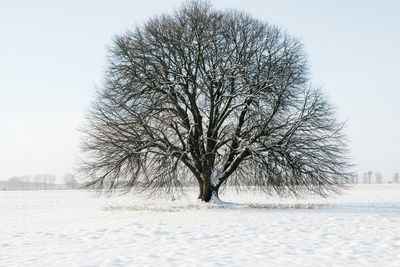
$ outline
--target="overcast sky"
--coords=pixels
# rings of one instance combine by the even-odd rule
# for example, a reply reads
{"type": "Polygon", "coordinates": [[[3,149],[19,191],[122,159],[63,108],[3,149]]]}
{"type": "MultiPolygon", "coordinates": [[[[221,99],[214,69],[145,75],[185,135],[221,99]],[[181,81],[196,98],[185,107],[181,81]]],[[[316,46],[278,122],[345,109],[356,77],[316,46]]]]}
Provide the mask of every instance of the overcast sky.
{"type": "MultiPolygon", "coordinates": [[[[148,17],[172,11],[180,6],[183,1],[124,1],[120,0],[66,1],[35,1],[1,0],[0,6],[0,181],[16,175],[47,173],[53,173],[60,177],[63,173],[73,171],[79,152],[79,134],[77,130],[101,81],[105,63],[106,47],[114,36],[143,23],[148,17]]],[[[337,107],[339,120],[347,120],[346,132],[351,143],[351,155],[356,166],[356,171],[361,174],[369,170],[382,172],[385,180],[391,179],[393,173],[400,170],[400,1],[254,1],[223,1],[213,0],[211,4],[220,9],[235,8],[246,12],[257,18],[279,26],[290,34],[301,40],[309,57],[314,84],[323,86],[331,101],[337,107]]]]}

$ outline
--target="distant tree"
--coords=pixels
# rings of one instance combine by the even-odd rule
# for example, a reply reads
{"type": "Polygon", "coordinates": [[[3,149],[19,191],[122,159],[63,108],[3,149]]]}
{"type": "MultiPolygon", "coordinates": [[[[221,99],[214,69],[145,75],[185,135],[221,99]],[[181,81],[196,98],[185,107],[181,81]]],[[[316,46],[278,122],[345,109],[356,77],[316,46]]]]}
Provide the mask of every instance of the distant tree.
{"type": "Polygon", "coordinates": [[[371,184],[372,182],[372,178],[373,172],[371,171],[367,171],[369,172],[364,173],[363,178],[363,183],[366,184],[371,184]]]}
{"type": "Polygon", "coordinates": [[[378,184],[382,184],[382,177],[381,173],[377,172],[375,174],[375,182],[378,184]]]}
{"type": "Polygon", "coordinates": [[[33,179],[34,179],[36,186],[37,189],[48,189],[49,187],[53,187],[54,184],[56,179],[56,176],[52,174],[37,174],[39,175],[35,175],[33,179]]]}
{"type": "Polygon", "coordinates": [[[354,174],[352,177],[352,183],[354,184],[358,184],[359,182],[359,175],[358,174],[354,174]]]}
{"type": "Polygon", "coordinates": [[[21,178],[21,179],[23,183],[23,188],[28,189],[29,189],[31,177],[30,175],[23,175],[21,178]]]}
{"type": "Polygon", "coordinates": [[[103,85],[89,115],[82,146],[86,159],[81,169],[90,179],[87,186],[95,189],[112,191],[118,188],[148,190],[155,193],[163,189],[173,194],[194,179],[199,185],[199,198],[206,202],[218,199],[219,188],[228,183],[237,186],[255,186],[268,193],[273,190],[281,194],[308,191],[324,194],[330,190],[336,190],[350,178],[346,141],[342,132],[343,124],[336,121],[334,110],[319,89],[312,87],[309,77],[307,61],[300,42],[273,26],[236,11],[216,11],[204,2],[189,2],[172,15],[165,15],[151,19],[143,26],[116,37],[109,51],[109,62],[103,85]]]}
{"type": "Polygon", "coordinates": [[[7,180],[8,184],[8,187],[13,190],[19,190],[23,189],[23,180],[19,177],[13,176],[15,177],[12,177],[7,180]]]}
{"type": "Polygon", "coordinates": [[[400,175],[397,171],[393,176],[393,183],[397,183],[396,184],[400,182],[400,175]]]}
{"type": "Polygon", "coordinates": [[[54,186],[56,178],[56,175],[48,174],[47,176],[46,174],[46,179],[49,185],[52,187],[54,186]]]}
{"type": "Polygon", "coordinates": [[[35,175],[33,178],[34,181],[36,186],[36,189],[39,189],[40,188],[42,183],[43,183],[42,175],[35,175]]]}
{"type": "Polygon", "coordinates": [[[368,184],[371,184],[372,183],[372,179],[373,173],[372,171],[368,171],[367,175],[368,173],[368,184]]]}
{"type": "Polygon", "coordinates": [[[71,173],[65,173],[63,177],[64,183],[68,188],[72,189],[76,188],[78,183],[77,182],[74,175],[71,173]]]}
{"type": "Polygon", "coordinates": [[[368,175],[369,174],[365,173],[363,175],[363,184],[367,184],[368,179],[368,175]]]}

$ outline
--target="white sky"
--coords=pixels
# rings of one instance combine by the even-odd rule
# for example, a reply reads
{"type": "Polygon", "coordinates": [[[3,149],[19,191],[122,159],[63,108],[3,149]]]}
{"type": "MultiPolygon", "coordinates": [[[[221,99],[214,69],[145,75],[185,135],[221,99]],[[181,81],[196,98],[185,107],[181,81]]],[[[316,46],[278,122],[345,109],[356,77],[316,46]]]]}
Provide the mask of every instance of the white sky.
{"type": "MultiPolygon", "coordinates": [[[[77,128],[89,106],[91,99],[95,94],[95,86],[101,82],[105,61],[106,46],[110,44],[112,36],[141,23],[151,16],[171,11],[180,6],[182,1],[125,1],[121,0],[63,1],[34,1],[0,0],[0,181],[15,175],[50,173],[58,175],[74,170],[79,151],[78,146],[79,141],[77,128]]],[[[279,26],[300,39],[304,44],[312,70],[313,83],[324,87],[332,102],[338,109],[339,119],[348,121],[346,132],[351,142],[351,152],[358,174],[370,170],[382,172],[385,180],[389,180],[395,171],[400,171],[400,1],[297,1],[215,0],[211,3],[218,8],[235,8],[279,26]]]]}

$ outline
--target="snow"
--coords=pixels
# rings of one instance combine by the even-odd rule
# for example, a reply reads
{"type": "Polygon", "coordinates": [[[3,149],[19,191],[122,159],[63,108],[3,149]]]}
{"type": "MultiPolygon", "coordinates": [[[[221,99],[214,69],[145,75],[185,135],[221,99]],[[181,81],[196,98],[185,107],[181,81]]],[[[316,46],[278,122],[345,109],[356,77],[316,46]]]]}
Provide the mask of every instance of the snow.
{"type": "Polygon", "coordinates": [[[211,175],[210,179],[211,183],[214,187],[218,185],[219,181],[220,181],[221,175],[222,174],[221,171],[214,171],[211,175]]]}
{"type": "Polygon", "coordinates": [[[195,201],[196,191],[191,192],[188,199],[174,200],[146,200],[129,195],[110,197],[99,197],[90,192],[80,191],[0,191],[0,266],[164,266],[379,266],[400,266],[400,185],[368,185],[353,187],[343,193],[326,199],[311,195],[301,199],[281,199],[276,196],[268,197],[252,192],[237,194],[233,191],[219,195],[225,204],[207,204],[195,201]]]}

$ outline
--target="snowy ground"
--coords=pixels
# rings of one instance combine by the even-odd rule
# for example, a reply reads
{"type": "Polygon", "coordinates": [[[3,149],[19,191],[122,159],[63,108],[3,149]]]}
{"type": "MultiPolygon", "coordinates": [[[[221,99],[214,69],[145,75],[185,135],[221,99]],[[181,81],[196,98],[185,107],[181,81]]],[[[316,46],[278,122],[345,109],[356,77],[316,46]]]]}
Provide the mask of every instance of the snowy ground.
{"type": "Polygon", "coordinates": [[[77,191],[0,191],[0,266],[202,266],[400,266],[400,185],[372,185],[354,187],[341,195],[329,198],[309,197],[301,199],[281,199],[277,197],[265,197],[252,193],[227,193],[220,198],[237,203],[258,203],[256,209],[249,204],[219,207],[188,200],[162,202],[158,200],[144,200],[127,195],[108,198],[94,196],[91,192],[77,191]],[[316,208],[305,208],[311,205],[316,208]]]}

